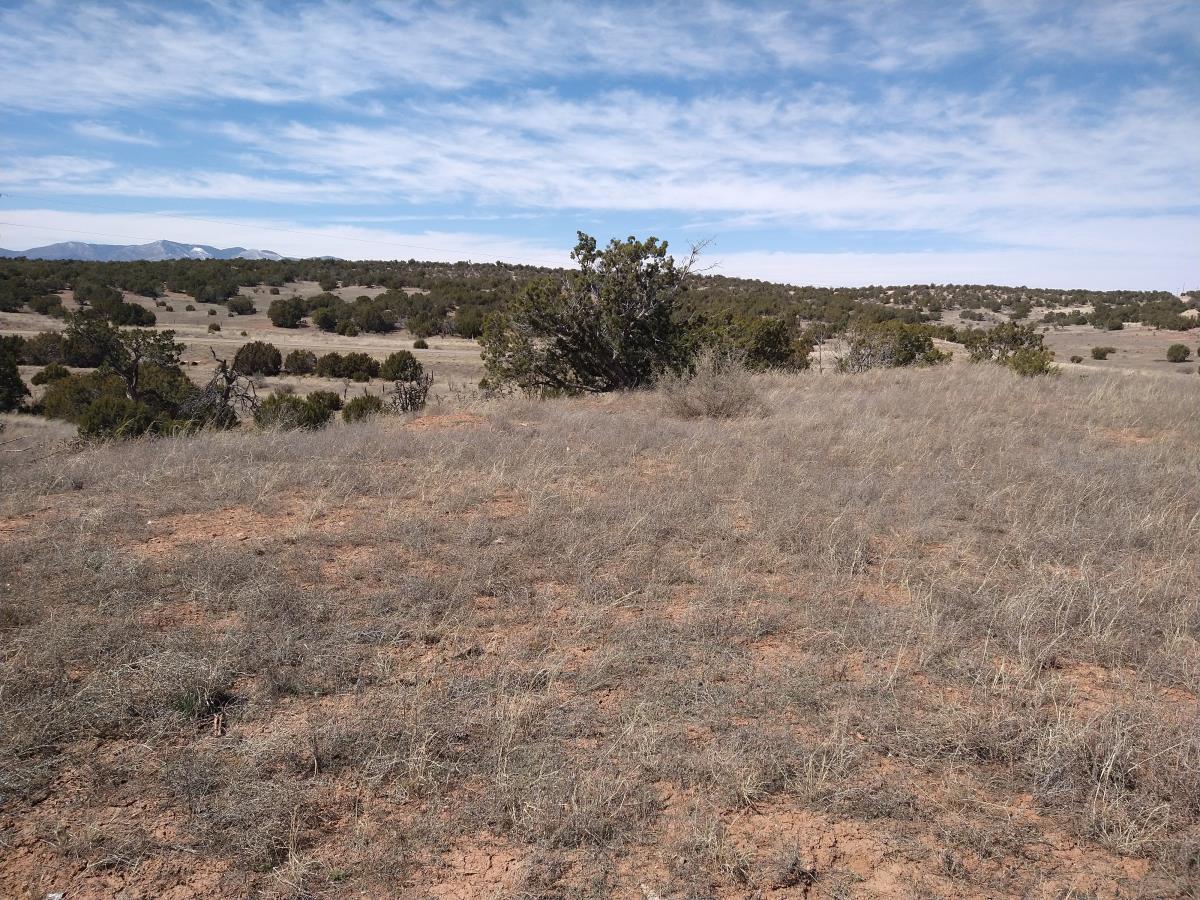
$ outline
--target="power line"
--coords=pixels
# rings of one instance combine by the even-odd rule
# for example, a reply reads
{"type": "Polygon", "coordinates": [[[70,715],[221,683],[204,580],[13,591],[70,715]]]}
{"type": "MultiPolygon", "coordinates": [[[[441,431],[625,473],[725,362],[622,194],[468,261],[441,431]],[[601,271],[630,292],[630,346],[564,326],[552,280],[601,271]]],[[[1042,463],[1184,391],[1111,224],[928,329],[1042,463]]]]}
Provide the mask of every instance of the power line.
{"type": "MultiPolygon", "coordinates": [[[[165,213],[150,212],[135,214],[153,216],[161,218],[291,234],[329,240],[348,241],[356,243],[455,255],[462,251],[450,248],[411,244],[401,242],[332,235],[277,226],[252,224],[165,213]]],[[[0,225],[53,232],[57,231],[103,237],[116,237],[148,243],[155,239],[146,240],[143,236],[138,236],[64,228],[56,228],[1,221],[0,225]]],[[[531,256],[523,260],[496,255],[495,260],[518,264],[527,264],[530,259],[560,268],[566,261],[564,257],[531,256]]],[[[113,214],[130,214],[127,210],[84,204],[82,209],[113,214]]],[[[3,194],[5,198],[30,200],[44,202],[54,202],[52,198],[33,195],[3,194]]],[[[484,251],[496,248],[480,247],[484,251]]]]}

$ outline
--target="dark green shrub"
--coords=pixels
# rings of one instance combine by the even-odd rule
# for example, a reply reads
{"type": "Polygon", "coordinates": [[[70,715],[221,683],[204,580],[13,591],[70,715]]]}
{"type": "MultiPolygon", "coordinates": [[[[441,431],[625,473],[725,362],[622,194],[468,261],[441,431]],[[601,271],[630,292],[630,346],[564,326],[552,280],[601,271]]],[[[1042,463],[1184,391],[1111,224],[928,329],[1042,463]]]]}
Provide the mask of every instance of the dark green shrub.
{"type": "Polygon", "coordinates": [[[423,366],[410,351],[400,350],[389,355],[383,362],[379,370],[380,377],[389,381],[414,381],[420,378],[424,372],[423,366]]]}
{"type": "Polygon", "coordinates": [[[58,363],[51,363],[34,375],[31,379],[31,383],[35,385],[44,385],[61,378],[70,377],[71,374],[68,369],[58,363]]]}
{"type": "Polygon", "coordinates": [[[56,332],[41,332],[23,341],[19,358],[24,364],[33,365],[48,365],[56,362],[60,363],[64,361],[64,343],[63,334],[56,332]]]}
{"type": "Polygon", "coordinates": [[[1058,374],[1058,369],[1052,364],[1053,354],[1050,350],[1040,349],[1023,348],[1017,350],[1004,359],[1002,363],[1019,375],[1027,377],[1058,374]]]}
{"type": "Polygon", "coordinates": [[[307,395],[306,400],[310,403],[323,405],[329,409],[335,411],[341,410],[343,406],[342,399],[336,392],[324,390],[316,390],[307,395]]]}
{"type": "Polygon", "coordinates": [[[123,395],[119,396],[106,394],[89,404],[80,417],[78,423],[80,437],[95,439],[105,439],[133,437],[161,429],[165,425],[150,407],[146,404],[131,400],[123,395]]]}
{"type": "Polygon", "coordinates": [[[327,424],[333,413],[333,409],[322,399],[301,398],[291,394],[274,393],[261,402],[254,414],[254,420],[259,427],[286,430],[304,429],[315,430],[327,424]]]}
{"type": "Polygon", "coordinates": [[[207,332],[212,333],[221,332],[221,324],[213,322],[215,323],[209,323],[207,327],[207,332]]]}
{"type": "MultiPolygon", "coordinates": [[[[678,266],[667,253],[667,244],[657,239],[614,241],[601,250],[595,239],[581,232],[572,255],[580,270],[530,281],[502,311],[488,318],[481,338],[488,385],[513,384],[529,392],[543,394],[570,394],[632,389],[651,383],[660,371],[680,368],[684,358],[686,334],[674,314],[695,257],[678,266]]],[[[410,315],[407,325],[418,336],[424,336],[410,315]]]]}
{"type": "Polygon", "coordinates": [[[1116,352],[1116,348],[1104,346],[1093,346],[1090,351],[1092,359],[1097,360],[1105,360],[1112,353],[1116,352]]]}
{"type": "Polygon", "coordinates": [[[1021,350],[1029,350],[1040,351],[1043,346],[1043,336],[1031,325],[1018,325],[1012,322],[1007,322],[988,329],[972,329],[967,331],[963,337],[963,342],[972,361],[991,360],[1004,362],[1011,356],[1021,350]]]}
{"type": "Polygon", "coordinates": [[[241,296],[230,297],[226,304],[227,309],[232,313],[236,315],[249,315],[255,313],[255,306],[253,300],[247,297],[241,296]]]}
{"type": "Polygon", "coordinates": [[[380,370],[380,363],[366,353],[354,352],[345,355],[342,362],[343,370],[343,376],[357,382],[364,382],[379,376],[380,370]]]}
{"type": "Polygon", "coordinates": [[[272,344],[260,341],[254,341],[239,348],[234,358],[233,369],[241,375],[278,375],[281,369],[282,359],[280,351],[272,344]]]}
{"type": "Polygon", "coordinates": [[[1078,364],[1083,362],[1083,357],[1078,355],[1072,355],[1070,358],[1070,362],[1074,364],[1078,364]]]}
{"type": "Polygon", "coordinates": [[[279,287],[272,287],[268,290],[270,295],[279,295],[280,291],[279,287]]]}
{"type": "Polygon", "coordinates": [[[419,338],[413,342],[413,349],[425,350],[429,348],[429,343],[423,338],[419,338]]]}
{"type": "Polygon", "coordinates": [[[344,355],[336,353],[325,354],[317,360],[315,368],[316,374],[323,377],[344,378],[359,382],[364,382],[378,376],[380,372],[380,363],[365,353],[355,352],[344,355]]]}
{"type": "Polygon", "coordinates": [[[271,322],[278,327],[287,328],[297,328],[301,323],[306,311],[303,302],[294,298],[279,297],[271,301],[267,314],[271,322]]]}
{"type": "Polygon", "coordinates": [[[214,308],[210,307],[207,311],[207,315],[210,316],[216,316],[218,311],[214,308]]]}
{"type": "Polygon", "coordinates": [[[25,397],[29,395],[28,387],[24,383],[19,373],[17,357],[18,348],[14,346],[15,342],[4,342],[0,347],[0,412],[15,410],[21,406],[25,397]]]}
{"type": "Polygon", "coordinates": [[[343,369],[343,357],[340,353],[334,352],[322,355],[315,363],[314,370],[315,374],[321,377],[334,378],[342,377],[341,373],[343,369]]]}
{"type": "Polygon", "coordinates": [[[49,294],[35,297],[29,300],[27,304],[31,310],[37,313],[58,318],[64,318],[66,313],[61,301],[61,297],[55,294],[49,294]]]}
{"type": "Polygon", "coordinates": [[[104,370],[57,379],[49,383],[41,402],[42,412],[48,418],[60,419],[78,424],[86,411],[92,404],[102,397],[125,398],[125,385],[119,376],[104,370]]]}
{"type": "Polygon", "coordinates": [[[185,305],[185,311],[191,312],[196,310],[195,304],[190,304],[185,305]]]}
{"type": "Polygon", "coordinates": [[[118,353],[120,344],[120,330],[102,318],[81,312],[70,317],[68,326],[62,337],[62,362],[69,366],[88,368],[98,367],[118,353]]]}
{"type": "Polygon", "coordinates": [[[368,394],[351,399],[342,410],[342,415],[345,422],[350,423],[361,421],[383,412],[385,405],[382,399],[374,395],[368,394]]]}
{"type": "Polygon", "coordinates": [[[283,369],[286,373],[293,375],[308,375],[314,372],[316,365],[316,356],[310,351],[297,349],[289,352],[284,360],[283,369]]]}
{"type": "Polygon", "coordinates": [[[1171,344],[1166,351],[1166,358],[1168,362],[1175,363],[1182,363],[1187,361],[1191,356],[1190,350],[1185,344],[1171,344]]]}
{"type": "Polygon", "coordinates": [[[168,312],[173,312],[175,308],[171,305],[167,304],[164,306],[164,310],[168,312]]]}
{"type": "Polygon", "coordinates": [[[321,307],[314,310],[311,314],[311,320],[313,325],[323,331],[332,332],[336,330],[338,326],[339,320],[334,310],[328,307],[321,307]]]}

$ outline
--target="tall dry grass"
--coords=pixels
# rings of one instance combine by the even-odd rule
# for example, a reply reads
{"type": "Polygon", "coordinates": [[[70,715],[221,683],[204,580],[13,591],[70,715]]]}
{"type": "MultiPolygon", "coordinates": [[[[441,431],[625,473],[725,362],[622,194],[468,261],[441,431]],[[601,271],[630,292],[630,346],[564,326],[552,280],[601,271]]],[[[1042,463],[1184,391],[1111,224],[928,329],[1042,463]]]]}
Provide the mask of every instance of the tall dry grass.
{"type": "Polygon", "coordinates": [[[1174,895],[1186,889],[1200,851],[1200,648],[1200,436],[1195,393],[1165,380],[1114,378],[1019,379],[993,366],[844,376],[754,376],[750,383],[768,414],[727,419],[663,416],[665,397],[649,393],[582,401],[498,401],[464,427],[422,428],[386,419],[312,434],[221,433],[100,448],[28,465],[2,459],[0,785],[8,863],[0,863],[0,893],[19,884],[97,890],[100,877],[159,894],[203,868],[220,878],[216,892],[301,896],[412,895],[444,885],[475,895],[547,896],[688,896],[804,888],[826,896],[1174,895]]]}

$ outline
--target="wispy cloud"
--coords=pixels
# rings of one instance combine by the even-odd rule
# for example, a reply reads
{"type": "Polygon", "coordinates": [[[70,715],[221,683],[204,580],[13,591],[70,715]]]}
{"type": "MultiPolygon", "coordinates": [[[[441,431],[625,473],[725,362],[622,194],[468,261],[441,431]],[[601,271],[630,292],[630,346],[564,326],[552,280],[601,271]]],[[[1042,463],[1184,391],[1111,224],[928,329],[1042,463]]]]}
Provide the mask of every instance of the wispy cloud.
{"type": "MultiPolygon", "coordinates": [[[[0,122],[3,126],[0,190],[31,203],[84,204],[79,198],[237,207],[244,214],[350,227],[414,222],[431,231],[456,221],[501,222],[528,241],[553,226],[598,222],[628,234],[627,222],[652,222],[679,235],[710,228],[724,236],[752,234],[770,252],[894,234],[903,245],[1012,254],[1099,253],[1134,260],[1157,248],[1173,254],[1200,216],[1200,120],[1190,113],[1200,102],[1200,21],[1190,0],[879,2],[875,0],[808,0],[802,3],[563,3],[529,0],[505,4],[364,0],[75,4],[57,0],[29,0],[0,7],[0,122]],[[60,136],[70,128],[82,140],[64,154],[60,136]],[[138,148],[158,142],[171,149],[151,156],[138,148]]],[[[941,265],[939,256],[917,255],[913,264],[941,265]]]]}
{"type": "Polygon", "coordinates": [[[115,126],[95,121],[84,121],[75,123],[72,127],[75,133],[83,137],[101,141],[147,146],[158,146],[159,142],[153,138],[141,132],[133,132],[125,131],[115,126]]]}
{"type": "MultiPolygon", "coordinates": [[[[649,77],[672,80],[757,73],[809,72],[825,79],[849,68],[896,72],[925,70],[963,60],[985,44],[1002,54],[1133,54],[1164,34],[1197,43],[1195,7],[1184,0],[1054,4],[980,0],[964,4],[847,2],[798,4],[570,3],[528,2],[514,4],[387,2],[350,4],[337,0],[292,4],[210,2],[195,11],[176,3],[167,8],[130,2],[101,5],[38,0],[0,10],[0,105],[25,109],[94,110],[166,102],[201,103],[224,99],[270,104],[335,101],[380,90],[418,86],[438,90],[459,90],[481,84],[528,84],[536,78],[584,78],[598,73],[624,81],[649,77]]],[[[376,101],[363,112],[380,111],[376,101]]]]}

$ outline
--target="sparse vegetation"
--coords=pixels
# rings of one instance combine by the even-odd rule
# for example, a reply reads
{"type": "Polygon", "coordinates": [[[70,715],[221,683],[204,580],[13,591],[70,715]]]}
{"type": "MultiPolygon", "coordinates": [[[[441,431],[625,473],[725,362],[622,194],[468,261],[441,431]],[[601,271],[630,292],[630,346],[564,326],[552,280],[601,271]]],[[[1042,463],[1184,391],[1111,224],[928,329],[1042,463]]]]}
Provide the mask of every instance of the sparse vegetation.
{"type": "Polygon", "coordinates": [[[1106,360],[1111,354],[1116,352],[1116,348],[1108,346],[1095,346],[1090,350],[1092,359],[1097,360],[1106,360]]]}
{"type": "Polygon", "coordinates": [[[1166,358],[1168,362],[1175,363],[1181,363],[1185,362],[1190,358],[1191,354],[1190,348],[1183,344],[1176,343],[1169,346],[1166,352],[1166,358]]]}
{"type": "MultiPolygon", "coordinates": [[[[0,800],[8,862],[0,867],[0,894],[203,896],[1186,896],[1200,832],[1200,738],[1195,730],[1200,545],[1194,379],[1136,377],[1069,368],[1057,379],[1016,379],[997,366],[944,364],[946,340],[1023,375],[1055,373],[1044,336],[1081,363],[1094,333],[1051,309],[1069,293],[924,285],[912,289],[789,289],[681,271],[656,242],[581,240],[576,273],[477,264],[245,262],[0,268],[22,274],[0,297],[24,311],[29,298],[88,282],[88,307],[65,313],[64,332],[0,339],[24,409],[74,424],[5,415],[6,437],[59,427],[50,447],[0,454],[0,800]],[[95,308],[167,288],[201,303],[270,295],[314,325],[278,342],[344,351],[317,355],[259,342],[184,367],[172,333],[117,326],[95,308]],[[370,337],[346,354],[344,336],[471,333],[491,316],[484,342],[495,363],[480,394],[460,386],[479,370],[447,364],[462,342],[447,336],[423,364],[406,347],[410,336],[370,337]],[[941,310],[963,302],[977,330],[934,321],[941,310]],[[273,381],[266,397],[261,374],[323,377],[371,385],[273,381]],[[109,448],[96,440],[154,435],[109,448]]],[[[1145,323],[1171,306],[1151,296],[1106,297],[1104,322],[1145,323]]],[[[1161,372],[1163,338],[1139,326],[1111,338],[1123,348],[1143,334],[1161,372]]]]}
{"type": "Polygon", "coordinates": [[[0,669],[0,766],[10,846],[86,894],[133,877],[151,895],[188,879],[212,897],[272,892],[302,871],[309,895],[397,896],[459,892],[539,896],[693,896],[803,893],[854,896],[1186,895],[1200,810],[1200,747],[1194,721],[1200,545],[1191,521],[1199,504],[1193,382],[1098,375],[1045,382],[1009,378],[989,365],[873,370],[851,377],[742,372],[770,414],[726,419],[664,417],[669,387],[587,401],[493,400],[438,429],[377,420],[312,432],[253,429],[96,448],[0,468],[4,500],[0,616],[8,652],[0,669]]]}
{"type": "Polygon", "coordinates": [[[765,406],[743,355],[736,352],[723,352],[707,347],[698,354],[690,370],[682,373],[670,373],[661,378],[659,386],[667,412],[681,418],[733,418],[764,413],[765,406]]]}

